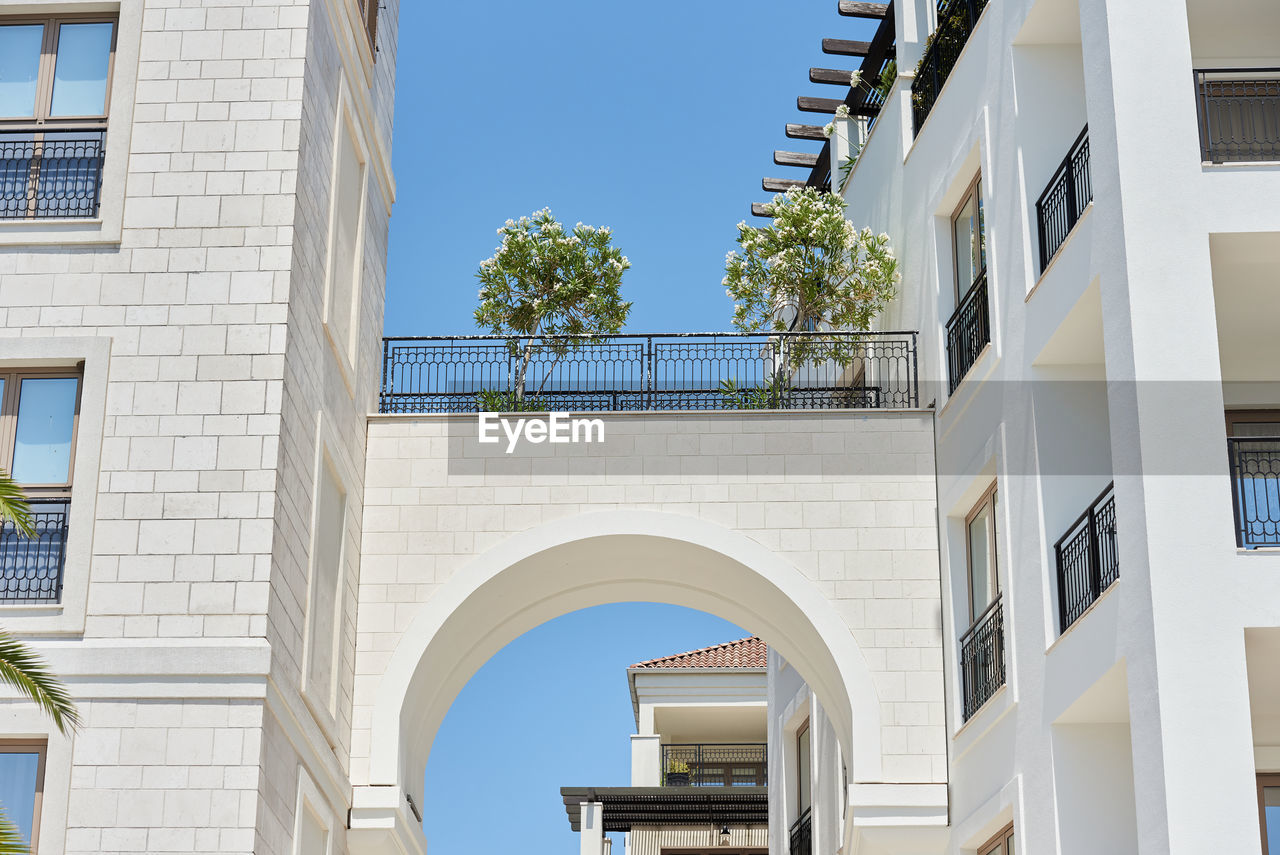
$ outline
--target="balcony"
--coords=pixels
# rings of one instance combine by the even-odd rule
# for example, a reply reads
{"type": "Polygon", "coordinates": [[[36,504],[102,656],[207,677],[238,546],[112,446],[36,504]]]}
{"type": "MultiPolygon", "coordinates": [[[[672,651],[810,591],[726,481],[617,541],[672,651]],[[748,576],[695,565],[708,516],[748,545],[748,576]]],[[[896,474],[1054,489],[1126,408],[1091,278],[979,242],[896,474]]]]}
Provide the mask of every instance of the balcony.
{"type": "Polygon", "coordinates": [[[1119,577],[1118,553],[1116,539],[1116,524],[1113,485],[1109,485],[1099,497],[1069,528],[1054,546],[1058,584],[1060,631],[1065,632],[1119,577]]]}
{"type": "Polygon", "coordinates": [[[35,127],[24,131],[0,132],[0,220],[68,218],[93,218],[98,216],[105,154],[106,130],[49,131],[35,127]]]}
{"type": "Polygon", "coordinates": [[[953,394],[990,340],[987,276],[984,268],[964,297],[946,325],[948,360],[949,393],[953,394]]]}
{"type": "Polygon", "coordinates": [[[1280,437],[1229,438],[1229,447],[1237,544],[1239,548],[1280,547],[1280,437]]]}
{"type": "Polygon", "coordinates": [[[60,601],[68,526],[69,502],[65,499],[31,500],[31,516],[36,536],[30,539],[7,522],[0,529],[0,604],[25,604],[56,603],[60,601]]]}
{"type": "Polygon", "coordinates": [[[663,772],[663,786],[726,787],[767,786],[767,746],[761,743],[724,743],[720,744],[671,744],[662,746],[661,765],[663,772]]]}
{"type": "Polygon", "coordinates": [[[812,816],[811,809],[806,809],[792,825],[789,832],[789,855],[812,855],[812,816]]]}
{"type": "Polygon", "coordinates": [[[1088,128],[1086,126],[1051,179],[1036,204],[1041,270],[1042,274],[1067,238],[1092,198],[1088,128]]]}
{"type": "Polygon", "coordinates": [[[820,332],[702,334],[570,336],[517,340],[501,336],[390,338],[384,340],[384,373],[379,405],[381,413],[467,413],[500,410],[599,412],[697,410],[888,409],[918,407],[917,348],[915,332],[820,332]]]}
{"type": "Polygon", "coordinates": [[[1231,69],[1196,69],[1195,73],[1202,161],[1215,164],[1245,162],[1280,161],[1280,68],[1235,68],[1231,69]]]}
{"type": "Polygon", "coordinates": [[[987,0],[940,0],[937,15],[938,26],[930,37],[912,83],[912,100],[915,133],[918,135],[987,3],[987,0]]]}
{"type": "Polygon", "coordinates": [[[968,721],[1005,683],[1005,668],[1002,597],[998,596],[978,618],[960,640],[963,701],[963,720],[968,721]]]}

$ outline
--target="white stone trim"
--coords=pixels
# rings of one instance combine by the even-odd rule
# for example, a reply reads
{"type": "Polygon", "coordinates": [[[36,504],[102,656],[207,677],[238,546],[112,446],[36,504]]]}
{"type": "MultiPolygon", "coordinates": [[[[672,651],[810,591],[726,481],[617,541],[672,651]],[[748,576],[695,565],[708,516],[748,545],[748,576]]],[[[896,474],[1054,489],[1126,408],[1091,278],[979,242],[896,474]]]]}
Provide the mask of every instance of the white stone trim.
{"type": "Polygon", "coordinates": [[[300,766],[298,770],[298,780],[291,852],[295,855],[318,855],[318,853],[303,852],[299,849],[304,812],[309,809],[324,825],[326,833],[326,845],[324,855],[335,855],[335,830],[337,823],[336,816],[331,806],[321,793],[304,768],[300,766]]]}

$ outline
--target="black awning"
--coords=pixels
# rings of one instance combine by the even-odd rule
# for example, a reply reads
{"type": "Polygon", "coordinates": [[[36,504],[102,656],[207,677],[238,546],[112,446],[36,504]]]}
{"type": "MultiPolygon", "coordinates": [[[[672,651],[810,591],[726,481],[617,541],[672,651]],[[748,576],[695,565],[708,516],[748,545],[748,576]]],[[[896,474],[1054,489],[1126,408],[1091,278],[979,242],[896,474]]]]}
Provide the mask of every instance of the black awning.
{"type": "Polygon", "coordinates": [[[633,825],[679,825],[694,824],[735,825],[768,823],[767,787],[563,787],[560,791],[572,830],[580,831],[581,803],[596,802],[603,804],[604,832],[630,831],[633,825]]]}

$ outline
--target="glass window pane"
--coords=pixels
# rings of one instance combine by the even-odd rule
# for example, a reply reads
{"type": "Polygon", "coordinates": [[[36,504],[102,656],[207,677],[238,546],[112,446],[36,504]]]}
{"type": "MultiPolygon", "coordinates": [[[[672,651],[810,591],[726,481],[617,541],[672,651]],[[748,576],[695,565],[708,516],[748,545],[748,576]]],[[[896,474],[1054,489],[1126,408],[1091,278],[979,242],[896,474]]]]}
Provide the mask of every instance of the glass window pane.
{"type": "Polygon", "coordinates": [[[32,831],[39,760],[39,754],[33,751],[29,753],[0,753],[0,802],[9,818],[17,827],[25,843],[30,844],[32,831]]]}
{"type": "Polygon", "coordinates": [[[975,186],[974,193],[976,201],[976,222],[974,228],[975,236],[975,276],[986,268],[985,249],[985,229],[983,205],[980,182],[975,186]]]}
{"type": "Polygon", "coordinates": [[[1010,834],[1006,841],[1006,855],[1015,855],[1015,839],[1013,834],[1010,834]]]}
{"type": "Polygon", "coordinates": [[[807,727],[799,736],[797,740],[797,757],[798,811],[802,812],[811,806],[810,779],[810,731],[807,727]]]}
{"type": "Polygon", "coordinates": [[[1280,853],[1280,787],[1266,787],[1264,791],[1264,807],[1265,831],[1267,841],[1268,853],[1280,853]]]}
{"type": "Polygon", "coordinates": [[[99,116],[105,114],[107,80],[113,27],[112,23],[69,23],[60,25],[55,71],[51,116],[99,116]]]}
{"type": "Polygon", "coordinates": [[[958,214],[953,224],[953,237],[955,250],[956,284],[958,299],[966,293],[974,281],[976,274],[973,264],[974,222],[975,217],[974,200],[971,195],[958,214]]]}
{"type": "Polygon", "coordinates": [[[34,117],[39,67],[43,37],[43,24],[0,26],[0,117],[34,117]]]}
{"type": "Polygon", "coordinates": [[[992,574],[989,527],[991,523],[991,506],[987,503],[969,523],[968,538],[968,552],[971,598],[971,619],[975,619],[992,601],[994,594],[991,583],[992,574]]]}
{"type": "Polygon", "coordinates": [[[26,378],[21,381],[12,477],[21,484],[65,484],[69,479],[69,466],[78,382],[77,378],[58,378],[38,379],[26,378]]]}

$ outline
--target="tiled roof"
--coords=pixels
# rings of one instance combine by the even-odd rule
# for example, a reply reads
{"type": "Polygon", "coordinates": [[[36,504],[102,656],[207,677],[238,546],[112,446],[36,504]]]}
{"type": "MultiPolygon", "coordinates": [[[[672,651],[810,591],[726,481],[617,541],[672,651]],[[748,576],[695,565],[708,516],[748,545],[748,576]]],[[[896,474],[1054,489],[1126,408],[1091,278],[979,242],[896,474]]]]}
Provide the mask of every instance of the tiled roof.
{"type": "Polygon", "coordinates": [[[637,663],[631,666],[632,669],[707,668],[750,668],[757,669],[766,667],[767,645],[759,638],[754,636],[696,650],[637,663]]]}

